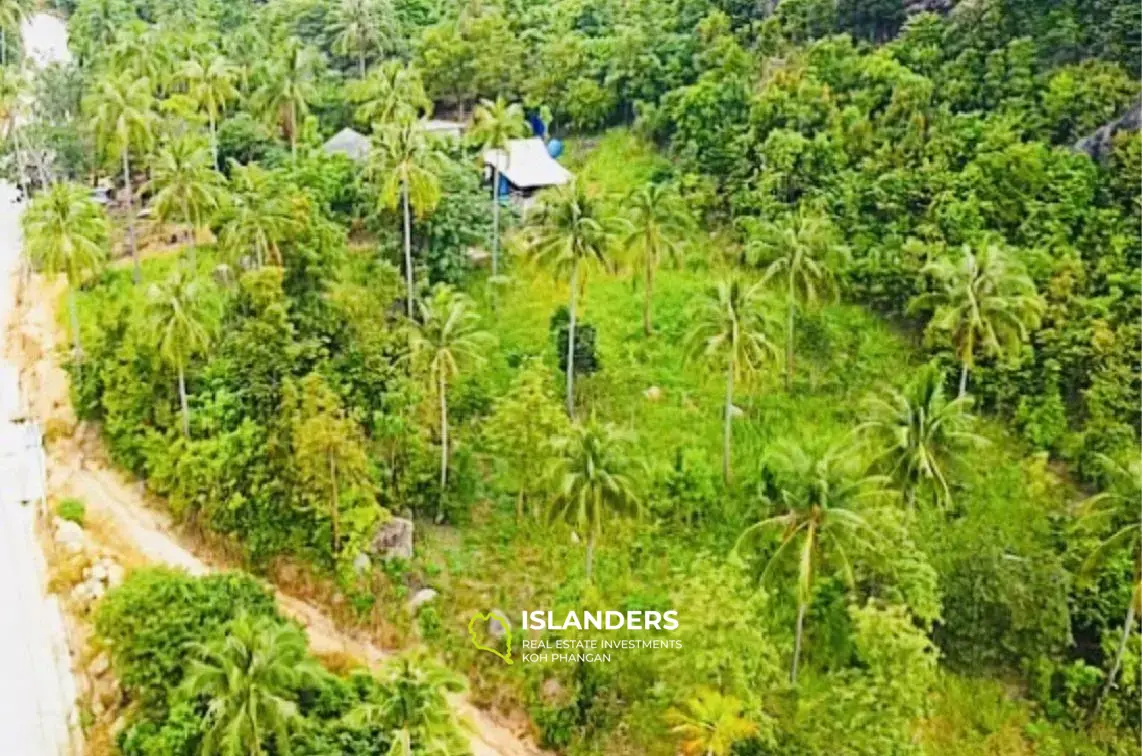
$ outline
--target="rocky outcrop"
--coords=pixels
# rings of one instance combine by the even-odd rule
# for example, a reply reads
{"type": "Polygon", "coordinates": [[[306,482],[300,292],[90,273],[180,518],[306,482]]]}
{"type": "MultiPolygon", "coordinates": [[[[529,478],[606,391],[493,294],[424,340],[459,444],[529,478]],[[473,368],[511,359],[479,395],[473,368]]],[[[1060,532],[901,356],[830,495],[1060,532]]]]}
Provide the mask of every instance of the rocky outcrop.
{"type": "Polygon", "coordinates": [[[1100,160],[1107,156],[1112,148],[1114,136],[1119,133],[1127,133],[1137,131],[1142,127],[1142,100],[1138,100],[1125,114],[1114,120],[1109,122],[1074,144],[1072,149],[1085,153],[1096,160],[1100,160]]]}
{"type": "Polygon", "coordinates": [[[905,3],[905,12],[909,15],[913,15],[921,13],[928,12],[939,14],[946,14],[956,5],[955,0],[911,0],[905,3]]]}
{"type": "Polygon", "coordinates": [[[413,557],[413,548],[414,523],[410,520],[398,517],[392,517],[377,531],[372,543],[372,552],[379,555],[384,559],[400,558],[407,560],[413,557]]]}

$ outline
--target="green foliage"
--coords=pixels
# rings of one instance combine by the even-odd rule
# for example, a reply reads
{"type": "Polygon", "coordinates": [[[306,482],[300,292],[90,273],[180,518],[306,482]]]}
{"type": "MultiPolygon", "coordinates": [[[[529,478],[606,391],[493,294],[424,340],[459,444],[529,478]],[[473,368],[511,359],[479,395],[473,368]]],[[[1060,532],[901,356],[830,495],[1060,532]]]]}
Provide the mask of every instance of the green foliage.
{"type": "Polygon", "coordinates": [[[70,521],[83,526],[86,512],[86,508],[82,500],[68,497],[62,500],[57,504],[55,509],[56,515],[62,519],[70,521]]]}

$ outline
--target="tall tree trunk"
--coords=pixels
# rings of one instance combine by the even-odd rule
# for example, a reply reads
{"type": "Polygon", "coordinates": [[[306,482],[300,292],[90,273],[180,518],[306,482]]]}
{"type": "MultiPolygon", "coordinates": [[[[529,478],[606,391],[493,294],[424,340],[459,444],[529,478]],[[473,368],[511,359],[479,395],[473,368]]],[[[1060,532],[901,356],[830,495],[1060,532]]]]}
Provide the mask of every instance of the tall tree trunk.
{"type": "Polygon", "coordinates": [[[500,211],[499,202],[499,197],[500,175],[498,167],[494,165],[493,170],[493,228],[492,251],[492,273],[493,277],[498,276],[499,230],[500,211]]]}
{"type": "Polygon", "coordinates": [[[652,335],[652,303],[654,283],[654,273],[657,262],[657,256],[649,252],[645,261],[645,286],[643,308],[643,322],[644,332],[646,336],[652,335]]]}
{"type": "Polygon", "coordinates": [[[440,471],[441,489],[442,495],[447,486],[447,482],[449,451],[449,436],[447,394],[447,384],[443,372],[440,372],[439,383],[441,422],[441,467],[440,471]]]}
{"type": "Polygon", "coordinates": [[[796,301],[794,295],[793,283],[791,277],[789,286],[788,297],[789,297],[787,319],[786,350],[786,372],[785,381],[787,390],[791,390],[794,371],[794,343],[795,315],[796,301]]]}
{"type": "Polygon", "coordinates": [[[966,362],[964,362],[961,367],[961,371],[959,380],[958,397],[963,398],[966,394],[967,388],[968,374],[969,370],[966,362]]]}
{"type": "Polygon", "coordinates": [[[730,484],[732,477],[732,460],[731,456],[732,450],[732,431],[733,409],[734,379],[734,366],[733,355],[731,355],[727,368],[723,436],[723,478],[725,483],[730,484]]]}
{"type": "Polygon", "coordinates": [[[569,310],[568,338],[566,380],[566,407],[569,418],[574,419],[574,365],[576,326],[576,306],[578,282],[579,263],[577,259],[572,266],[570,282],[569,310]]]}
{"type": "Polygon", "coordinates": [[[135,220],[133,198],[133,192],[130,173],[130,167],[129,148],[124,144],[122,151],[122,166],[125,188],[128,216],[128,239],[129,247],[133,260],[133,280],[136,285],[141,282],[141,264],[137,248],[135,233],[135,220]]]}
{"type": "Polygon", "coordinates": [[[1136,606],[1139,598],[1138,594],[1142,586],[1136,586],[1131,596],[1120,641],[1116,653],[1114,662],[1092,711],[1092,719],[1096,717],[1111,689],[1119,672],[1129,639],[1135,623],[1136,606]]]}
{"type": "Polygon", "coordinates": [[[593,580],[593,567],[595,550],[597,538],[597,531],[593,526],[588,535],[586,551],[586,577],[589,582],[593,580]]]}
{"type": "Polygon", "coordinates": [[[7,66],[7,40],[6,31],[4,28],[0,28],[0,66],[7,66]]]}
{"type": "Polygon", "coordinates": [[[974,333],[969,328],[965,347],[961,352],[961,373],[959,383],[958,397],[963,398],[967,392],[968,377],[974,352],[974,333]]]}
{"type": "Polygon", "coordinates": [[[217,133],[217,127],[216,118],[213,112],[208,112],[209,121],[209,125],[213,163],[215,171],[220,171],[219,151],[217,133]]]}
{"type": "Polygon", "coordinates": [[[332,451],[327,451],[327,456],[330,473],[331,489],[331,525],[332,537],[331,552],[335,557],[338,552],[340,530],[339,513],[339,495],[337,477],[336,462],[332,451]]]}
{"type": "Polygon", "coordinates": [[[363,44],[359,51],[359,78],[364,79],[366,75],[366,58],[363,44]]]}
{"type": "Polygon", "coordinates": [[[414,317],[414,297],[411,246],[411,223],[409,203],[409,189],[407,179],[402,182],[402,200],[404,252],[407,302],[407,314],[410,319],[414,317]]]}
{"type": "Polygon", "coordinates": [[[791,683],[795,685],[797,680],[800,653],[802,644],[804,620],[807,606],[807,601],[799,601],[796,626],[794,652],[791,669],[791,683]]]}
{"type": "Polygon", "coordinates": [[[82,361],[83,357],[83,352],[81,342],[80,327],[75,289],[76,283],[69,282],[68,303],[73,345],[73,359],[78,363],[82,361]]]}
{"type": "Polygon", "coordinates": [[[297,110],[296,103],[291,102],[290,107],[290,132],[291,154],[293,164],[296,165],[297,159],[297,133],[298,129],[297,118],[297,110]]]}
{"type": "Polygon", "coordinates": [[[179,364],[177,368],[178,376],[178,387],[182,419],[182,429],[184,436],[189,437],[190,433],[190,423],[188,403],[185,381],[185,371],[183,365],[179,364]]]}
{"type": "Polygon", "coordinates": [[[195,227],[190,218],[189,207],[185,200],[181,203],[184,221],[188,224],[188,229],[184,229],[183,234],[184,244],[188,244],[190,256],[190,265],[192,272],[196,270],[197,266],[197,240],[195,227]]]}

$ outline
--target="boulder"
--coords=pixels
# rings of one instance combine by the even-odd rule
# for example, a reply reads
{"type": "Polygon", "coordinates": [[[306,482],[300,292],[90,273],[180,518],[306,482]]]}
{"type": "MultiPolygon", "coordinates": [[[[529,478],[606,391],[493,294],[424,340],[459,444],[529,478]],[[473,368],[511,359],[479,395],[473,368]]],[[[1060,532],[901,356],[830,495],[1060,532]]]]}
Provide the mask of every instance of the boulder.
{"type": "Polygon", "coordinates": [[[55,527],[54,538],[57,544],[72,552],[78,552],[83,549],[84,541],[84,534],[81,526],[69,520],[65,520],[57,518],[55,522],[55,527]]]}
{"type": "Polygon", "coordinates": [[[1142,126],[1142,100],[1138,100],[1125,114],[1105,124],[1095,131],[1077,142],[1073,146],[1073,150],[1085,153],[1097,161],[1106,157],[1112,149],[1114,136],[1118,133],[1138,131],[1142,126]]]}
{"type": "Polygon", "coordinates": [[[384,524],[377,532],[372,541],[372,552],[379,555],[386,560],[396,558],[411,559],[413,555],[413,546],[414,524],[411,520],[399,517],[393,517],[384,524]]]}
{"type": "Polygon", "coordinates": [[[409,600],[408,605],[409,610],[415,614],[424,605],[434,600],[438,594],[434,589],[429,588],[425,588],[417,591],[409,600]]]}
{"type": "Polygon", "coordinates": [[[661,388],[655,385],[648,388],[643,392],[646,399],[651,402],[656,402],[660,401],[663,395],[663,392],[661,388]]]}
{"type": "Polygon", "coordinates": [[[88,670],[91,675],[96,678],[101,677],[106,674],[110,667],[110,661],[106,651],[96,656],[89,665],[88,670]]]}
{"type": "Polygon", "coordinates": [[[548,703],[552,703],[560,700],[563,696],[564,689],[561,683],[556,678],[548,678],[542,683],[541,690],[541,695],[544,701],[548,703]]]}
{"type": "Polygon", "coordinates": [[[505,626],[508,617],[507,613],[495,608],[492,612],[495,615],[489,620],[487,629],[489,634],[494,638],[501,639],[510,631],[510,623],[505,626]],[[503,622],[496,617],[504,618],[503,622]]]}
{"type": "Polygon", "coordinates": [[[371,566],[371,561],[366,553],[362,552],[356,555],[352,564],[355,574],[362,574],[370,570],[371,566]]]}

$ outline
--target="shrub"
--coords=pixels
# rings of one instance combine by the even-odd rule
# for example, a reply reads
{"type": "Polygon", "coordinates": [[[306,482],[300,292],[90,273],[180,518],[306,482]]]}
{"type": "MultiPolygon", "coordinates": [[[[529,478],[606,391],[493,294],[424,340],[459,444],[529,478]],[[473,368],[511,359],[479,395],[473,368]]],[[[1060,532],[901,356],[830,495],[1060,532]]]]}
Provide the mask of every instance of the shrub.
{"type": "Polygon", "coordinates": [[[85,505],[81,500],[69,497],[62,500],[56,505],[56,512],[57,516],[64,520],[70,521],[82,526],[84,525],[85,515],[85,505]]]}

